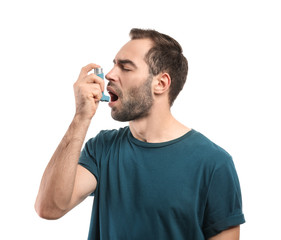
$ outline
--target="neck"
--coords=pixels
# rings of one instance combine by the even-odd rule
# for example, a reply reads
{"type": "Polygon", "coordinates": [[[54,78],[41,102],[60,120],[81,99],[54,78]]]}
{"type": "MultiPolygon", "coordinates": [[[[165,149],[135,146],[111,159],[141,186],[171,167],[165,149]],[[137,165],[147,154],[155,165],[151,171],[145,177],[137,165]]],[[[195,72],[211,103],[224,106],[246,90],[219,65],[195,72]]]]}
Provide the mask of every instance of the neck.
{"type": "Polygon", "coordinates": [[[130,131],[136,139],[146,142],[155,143],[164,142],[172,140],[182,136],[187,133],[190,129],[179,122],[173,117],[169,109],[164,110],[160,108],[156,109],[158,110],[152,109],[150,113],[147,117],[140,119],[134,120],[129,122],[130,131]]]}

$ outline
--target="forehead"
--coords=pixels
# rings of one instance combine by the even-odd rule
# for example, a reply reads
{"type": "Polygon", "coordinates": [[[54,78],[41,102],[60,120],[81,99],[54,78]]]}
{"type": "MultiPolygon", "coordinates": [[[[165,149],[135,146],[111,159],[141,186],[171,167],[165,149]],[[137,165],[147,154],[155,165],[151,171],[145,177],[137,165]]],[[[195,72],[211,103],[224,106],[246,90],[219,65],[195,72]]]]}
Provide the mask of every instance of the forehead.
{"type": "Polygon", "coordinates": [[[146,54],[150,49],[152,46],[153,45],[151,40],[149,39],[138,39],[134,40],[131,40],[123,46],[117,54],[116,57],[116,59],[128,59],[136,63],[137,64],[143,62],[146,54]]]}

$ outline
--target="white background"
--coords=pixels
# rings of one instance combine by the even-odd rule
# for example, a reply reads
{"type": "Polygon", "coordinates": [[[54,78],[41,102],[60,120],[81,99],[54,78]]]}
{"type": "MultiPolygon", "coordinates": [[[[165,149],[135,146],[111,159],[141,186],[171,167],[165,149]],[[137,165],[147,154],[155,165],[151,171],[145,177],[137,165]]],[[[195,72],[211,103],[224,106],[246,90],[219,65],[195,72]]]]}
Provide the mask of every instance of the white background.
{"type": "MultiPolygon", "coordinates": [[[[280,185],[281,181],[280,172],[280,112],[281,48],[280,25],[281,21],[280,6],[277,0],[259,0],[167,1],[129,1],[51,0],[45,1],[33,0],[1,0],[0,9],[1,42],[0,47],[0,142],[1,154],[0,177],[0,215],[1,222],[0,239],[87,239],[93,198],[88,198],[79,206],[60,220],[50,221],[40,219],[36,214],[33,207],[42,174],[51,156],[71,122],[74,112],[73,84],[76,80],[82,66],[92,62],[102,65],[106,73],[113,66],[112,61],[119,48],[129,40],[128,33],[132,27],[152,28],[172,36],[180,42],[189,61],[189,74],[185,88],[176,101],[172,109],[175,116],[186,125],[199,131],[224,148],[233,156],[241,184],[246,222],[241,228],[241,239],[280,239],[280,185]]],[[[97,114],[91,125],[87,139],[93,136],[101,129],[119,128],[124,125],[112,120],[110,116],[110,110],[106,103],[101,103],[97,114]]]]}

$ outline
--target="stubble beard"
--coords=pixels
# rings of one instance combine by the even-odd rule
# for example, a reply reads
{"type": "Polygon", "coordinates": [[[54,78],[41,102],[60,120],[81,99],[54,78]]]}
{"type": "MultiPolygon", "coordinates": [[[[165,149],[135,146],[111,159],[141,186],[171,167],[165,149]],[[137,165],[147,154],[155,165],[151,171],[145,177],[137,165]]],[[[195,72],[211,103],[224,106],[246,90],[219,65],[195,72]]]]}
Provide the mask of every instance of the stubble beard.
{"type": "Polygon", "coordinates": [[[150,75],[144,83],[143,85],[129,89],[125,97],[121,92],[119,96],[118,96],[121,103],[121,107],[117,108],[118,107],[113,107],[111,113],[113,119],[123,122],[135,120],[143,118],[147,116],[153,104],[153,98],[152,94],[151,85],[153,77],[150,75]]]}

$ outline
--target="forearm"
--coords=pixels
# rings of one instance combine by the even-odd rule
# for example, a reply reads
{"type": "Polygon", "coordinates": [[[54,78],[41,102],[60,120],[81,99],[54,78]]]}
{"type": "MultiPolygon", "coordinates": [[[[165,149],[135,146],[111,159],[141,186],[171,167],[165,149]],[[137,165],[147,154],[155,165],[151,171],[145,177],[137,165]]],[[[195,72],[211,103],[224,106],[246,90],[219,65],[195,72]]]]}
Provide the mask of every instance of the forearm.
{"type": "Polygon", "coordinates": [[[35,206],[36,210],[42,217],[49,218],[57,218],[64,214],[67,209],[70,202],[73,191],[78,161],[83,143],[90,123],[89,119],[85,120],[76,115],[74,118],[67,131],[56,150],[46,168],[42,178],[35,206]]]}
{"type": "Polygon", "coordinates": [[[211,238],[208,239],[211,240],[239,240],[240,232],[240,227],[239,225],[237,226],[231,227],[228,229],[223,231],[217,235],[211,238]]]}

